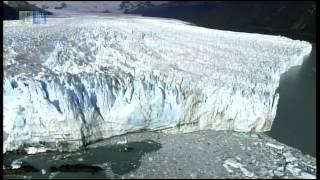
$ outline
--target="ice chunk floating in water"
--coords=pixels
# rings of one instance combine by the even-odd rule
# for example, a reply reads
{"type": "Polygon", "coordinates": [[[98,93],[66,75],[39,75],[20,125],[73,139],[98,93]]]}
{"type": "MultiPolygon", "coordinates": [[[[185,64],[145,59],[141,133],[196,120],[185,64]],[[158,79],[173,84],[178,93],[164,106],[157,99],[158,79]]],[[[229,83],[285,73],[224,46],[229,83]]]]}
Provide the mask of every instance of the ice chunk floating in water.
{"type": "Polygon", "coordinates": [[[24,26],[15,21],[4,21],[4,131],[6,138],[4,142],[5,150],[16,149],[22,145],[43,142],[54,144],[69,143],[80,146],[98,139],[140,130],[161,130],[172,133],[187,132],[205,129],[245,131],[269,131],[275,116],[279,96],[276,91],[279,84],[280,75],[293,66],[302,64],[303,60],[311,51],[311,43],[289,39],[285,37],[215,30],[193,26],[180,21],[141,17],[88,17],[49,19],[48,24],[40,25],[24,26]]]}

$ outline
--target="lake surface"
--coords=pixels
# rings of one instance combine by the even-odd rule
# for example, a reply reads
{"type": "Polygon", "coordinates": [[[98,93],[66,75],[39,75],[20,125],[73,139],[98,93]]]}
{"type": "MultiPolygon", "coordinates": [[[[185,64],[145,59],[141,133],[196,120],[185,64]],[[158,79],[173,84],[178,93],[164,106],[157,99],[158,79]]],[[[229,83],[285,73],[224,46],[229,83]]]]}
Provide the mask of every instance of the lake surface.
{"type": "Polygon", "coordinates": [[[277,109],[277,113],[271,131],[266,133],[281,142],[293,147],[300,149],[304,153],[316,157],[316,44],[313,44],[311,56],[305,60],[302,66],[293,67],[281,76],[279,91],[280,96],[277,109]]]}
{"type": "Polygon", "coordinates": [[[19,170],[19,171],[10,169],[4,170],[4,179],[23,179],[26,177],[30,177],[33,179],[67,179],[71,178],[82,179],[97,179],[114,178],[118,178],[123,174],[133,171],[139,168],[141,162],[141,158],[145,153],[149,153],[161,149],[161,144],[151,140],[145,140],[140,142],[130,142],[126,144],[110,145],[87,149],[76,151],[78,152],[50,152],[31,155],[24,154],[10,153],[5,154],[3,162],[5,166],[9,167],[13,161],[19,159],[20,162],[23,162],[22,167],[23,171],[19,170]]]}

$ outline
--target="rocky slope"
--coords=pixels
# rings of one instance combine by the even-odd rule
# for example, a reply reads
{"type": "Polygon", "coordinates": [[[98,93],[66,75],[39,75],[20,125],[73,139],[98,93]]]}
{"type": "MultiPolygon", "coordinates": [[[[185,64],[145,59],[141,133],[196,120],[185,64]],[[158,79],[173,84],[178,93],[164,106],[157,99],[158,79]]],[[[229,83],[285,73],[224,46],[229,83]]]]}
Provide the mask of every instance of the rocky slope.
{"type": "Polygon", "coordinates": [[[317,170],[315,158],[303,154],[298,150],[276,141],[262,133],[241,133],[229,131],[220,131],[207,130],[181,134],[168,134],[153,132],[133,133],[115,137],[89,145],[87,149],[78,151],[74,153],[59,153],[55,152],[34,154],[35,155],[11,154],[9,153],[4,156],[4,174],[6,179],[15,178],[50,179],[58,179],[65,178],[80,179],[85,178],[89,179],[122,178],[128,179],[135,178],[177,178],[181,179],[202,178],[247,178],[251,179],[256,178],[285,178],[283,179],[298,178],[315,179],[317,170]],[[59,170],[52,168],[58,166],[59,170]],[[127,144],[123,144],[126,140],[127,144]]]}

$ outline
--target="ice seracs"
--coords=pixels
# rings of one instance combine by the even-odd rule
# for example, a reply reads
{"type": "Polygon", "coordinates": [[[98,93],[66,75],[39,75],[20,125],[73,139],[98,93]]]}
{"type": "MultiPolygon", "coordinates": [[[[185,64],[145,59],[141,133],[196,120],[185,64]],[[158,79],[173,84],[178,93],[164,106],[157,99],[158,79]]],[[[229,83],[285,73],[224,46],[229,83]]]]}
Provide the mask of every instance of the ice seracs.
{"type": "Polygon", "coordinates": [[[56,18],[48,19],[48,24],[25,26],[14,21],[4,21],[4,38],[3,42],[4,58],[4,101],[3,114],[4,132],[8,136],[4,141],[5,150],[12,150],[27,144],[46,142],[60,145],[71,144],[77,147],[96,140],[130,132],[146,130],[160,130],[174,133],[208,129],[262,132],[270,130],[276,111],[279,96],[276,90],[279,85],[280,75],[293,66],[301,65],[305,56],[311,52],[311,43],[290,39],[285,37],[215,30],[193,26],[181,21],[141,17],[102,17],[94,16],[80,17],[71,18],[56,18]]]}

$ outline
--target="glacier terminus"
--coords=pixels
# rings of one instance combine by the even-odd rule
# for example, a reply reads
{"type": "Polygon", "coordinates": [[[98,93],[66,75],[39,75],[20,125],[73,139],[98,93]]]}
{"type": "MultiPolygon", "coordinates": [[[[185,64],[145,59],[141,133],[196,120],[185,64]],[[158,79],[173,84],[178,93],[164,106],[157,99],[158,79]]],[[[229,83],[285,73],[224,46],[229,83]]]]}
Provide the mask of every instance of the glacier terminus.
{"type": "MultiPolygon", "coordinates": [[[[66,143],[76,148],[101,139],[136,131],[160,131],[170,133],[181,133],[207,129],[262,132],[269,131],[275,118],[279,96],[277,91],[281,74],[294,66],[302,64],[305,57],[310,54],[312,47],[310,43],[279,36],[224,31],[199,27],[177,20],[129,16],[113,17],[80,16],[76,17],[48,19],[47,24],[35,25],[23,25],[16,21],[4,21],[3,55],[4,75],[3,89],[4,103],[3,111],[4,137],[4,152],[35,144],[52,144],[53,150],[66,143]]],[[[34,152],[38,150],[28,148],[34,152]]]]}

